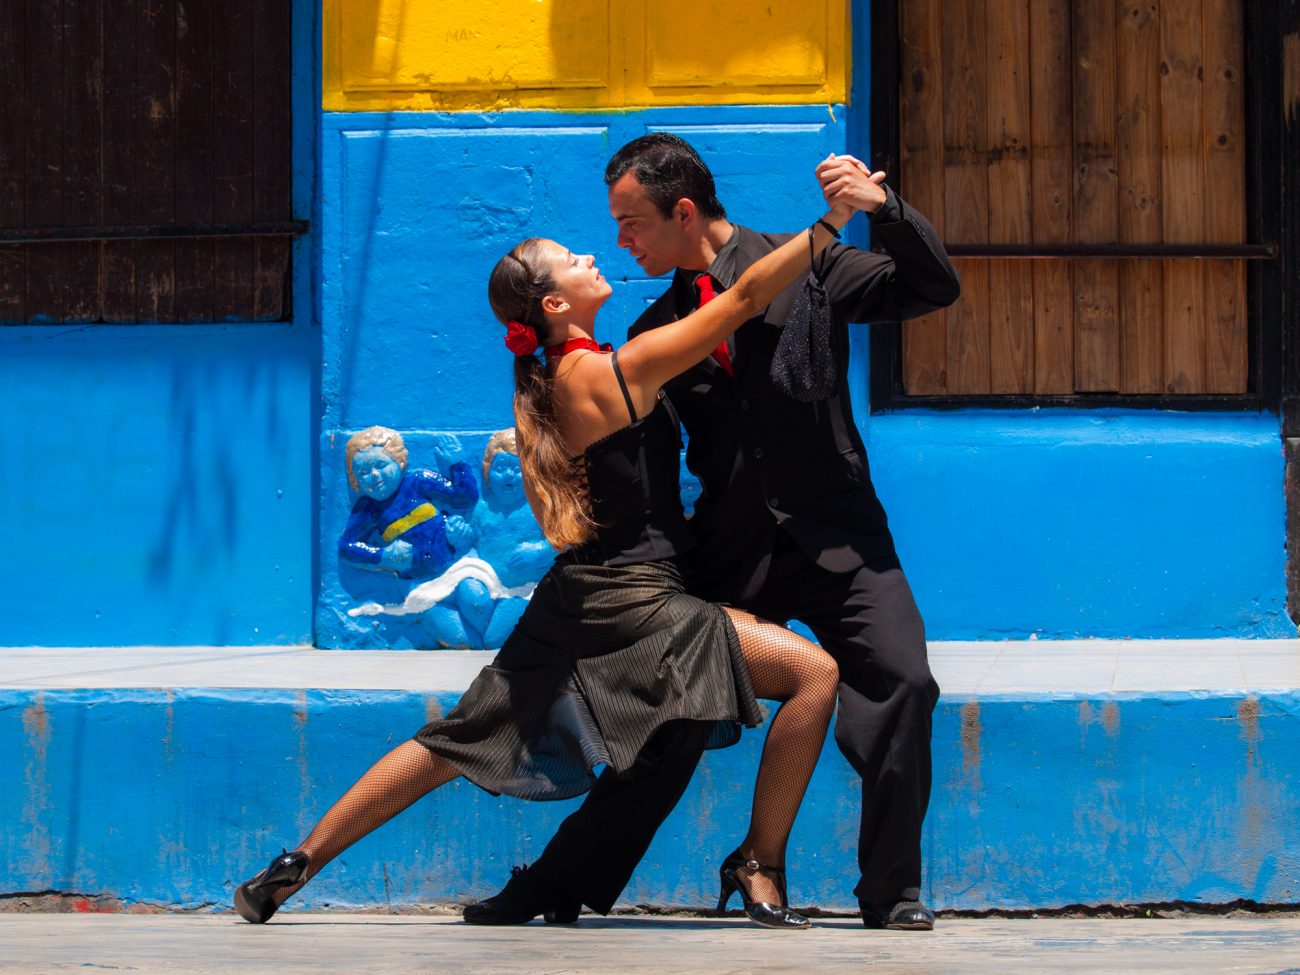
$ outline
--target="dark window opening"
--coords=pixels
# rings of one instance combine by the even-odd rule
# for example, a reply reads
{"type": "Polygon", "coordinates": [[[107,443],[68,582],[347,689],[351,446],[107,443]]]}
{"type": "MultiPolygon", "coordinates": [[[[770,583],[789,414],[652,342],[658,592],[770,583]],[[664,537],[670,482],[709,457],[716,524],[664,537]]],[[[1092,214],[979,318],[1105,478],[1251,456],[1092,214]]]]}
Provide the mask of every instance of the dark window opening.
{"type": "Polygon", "coordinates": [[[220,4],[174,0],[8,0],[0,4],[0,324],[279,321],[291,317],[291,243],[307,226],[293,219],[291,193],[291,0],[237,0],[220,4]]]}

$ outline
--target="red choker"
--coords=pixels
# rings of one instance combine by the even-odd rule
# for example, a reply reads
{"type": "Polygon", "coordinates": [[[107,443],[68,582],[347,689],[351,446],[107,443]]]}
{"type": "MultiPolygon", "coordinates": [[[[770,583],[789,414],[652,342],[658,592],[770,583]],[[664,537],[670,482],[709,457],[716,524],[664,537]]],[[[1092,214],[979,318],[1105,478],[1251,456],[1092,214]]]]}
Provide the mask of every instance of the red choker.
{"type": "Polygon", "coordinates": [[[561,343],[545,346],[545,355],[548,362],[553,362],[561,357],[574,351],[587,350],[603,353],[611,353],[613,349],[610,343],[598,344],[592,338],[572,338],[561,343]]]}

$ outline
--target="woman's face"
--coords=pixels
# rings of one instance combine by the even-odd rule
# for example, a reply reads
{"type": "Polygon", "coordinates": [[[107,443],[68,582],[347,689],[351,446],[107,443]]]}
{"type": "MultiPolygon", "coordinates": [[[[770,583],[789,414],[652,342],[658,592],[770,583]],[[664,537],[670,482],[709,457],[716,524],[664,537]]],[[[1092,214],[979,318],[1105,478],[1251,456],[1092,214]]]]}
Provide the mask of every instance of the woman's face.
{"type": "Polygon", "coordinates": [[[594,314],[610,296],[612,288],[596,266],[594,256],[589,254],[575,254],[562,245],[548,240],[543,246],[545,255],[551,264],[551,275],[555,285],[554,293],[563,299],[576,312],[594,314]]]}

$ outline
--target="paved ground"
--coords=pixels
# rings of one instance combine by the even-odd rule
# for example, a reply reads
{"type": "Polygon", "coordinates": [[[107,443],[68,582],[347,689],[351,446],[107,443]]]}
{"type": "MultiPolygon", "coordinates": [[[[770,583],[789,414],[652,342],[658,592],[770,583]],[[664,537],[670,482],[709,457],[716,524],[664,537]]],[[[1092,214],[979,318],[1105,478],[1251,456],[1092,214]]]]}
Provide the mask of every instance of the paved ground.
{"type": "Polygon", "coordinates": [[[1300,975],[1300,917],[1268,917],[1131,920],[943,920],[932,935],[866,931],[852,918],[823,919],[807,932],[770,932],[735,919],[649,917],[584,918],[576,927],[475,928],[450,917],[314,914],[287,915],[263,927],[248,925],[231,915],[132,915],[0,914],[0,973],[19,975],[71,972],[189,973],[362,973],[366,975],[533,975],[677,973],[684,975],[796,972],[821,973],[868,972],[877,975],[1017,975],[1021,973],[1128,973],[1300,975]]]}

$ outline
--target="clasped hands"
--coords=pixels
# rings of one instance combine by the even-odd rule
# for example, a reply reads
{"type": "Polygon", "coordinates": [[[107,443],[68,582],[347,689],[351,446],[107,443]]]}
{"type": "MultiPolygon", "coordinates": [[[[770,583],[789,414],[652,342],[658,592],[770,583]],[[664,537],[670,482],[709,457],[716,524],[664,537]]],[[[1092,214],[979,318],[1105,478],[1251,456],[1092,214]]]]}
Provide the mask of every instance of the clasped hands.
{"type": "Polygon", "coordinates": [[[868,166],[849,154],[838,155],[832,154],[817,166],[815,172],[827,204],[833,208],[849,211],[861,211],[872,214],[888,200],[886,190],[883,185],[886,175],[884,171],[872,172],[868,166]]]}

